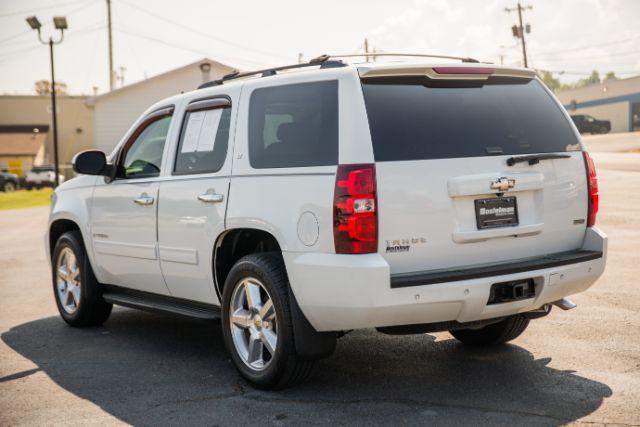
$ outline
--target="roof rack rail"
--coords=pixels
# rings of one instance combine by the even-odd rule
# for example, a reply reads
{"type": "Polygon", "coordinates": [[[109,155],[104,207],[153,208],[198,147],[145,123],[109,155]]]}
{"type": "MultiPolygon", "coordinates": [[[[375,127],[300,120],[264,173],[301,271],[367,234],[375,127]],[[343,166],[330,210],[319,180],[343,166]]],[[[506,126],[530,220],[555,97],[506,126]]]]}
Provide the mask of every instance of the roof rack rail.
{"type": "Polygon", "coordinates": [[[256,75],[261,74],[262,78],[275,75],[280,71],[315,66],[320,66],[320,68],[333,68],[346,66],[346,64],[340,60],[332,60],[332,58],[371,57],[391,56],[437,58],[458,60],[469,63],[477,63],[481,62],[473,58],[441,55],[419,54],[395,53],[365,53],[361,54],[329,55],[322,55],[312,59],[308,62],[252,71],[242,72],[235,70],[218,79],[207,82],[197,87],[200,89],[221,85],[226,81],[233,80],[256,75]]]}
{"type": "Polygon", "coordinates": [[[427,54],[398,53],[397,53],[361,53],[357,54],[333,55],[323,55],[323,57],[332,58],[338,58],[361,57],[381,57],[385,56],[402,57],[420,57],[431,58],[448,59],[459,60],[463,62],[472,63],[480,63],[480,61],[476,59],[469,57],[463,57],[443,55],[427,54]]]}
{"type": "Polygon", "coordinates": [[[261,74],[262,77],[266,77],[275,75],[280,71],[315,66],[320,66],[320,68],[334,68],[347,66],[346,64],[339,60],[330,60],[329,55],[323,55],[308,61],[310,62],[289,65],[244,72],[240,72],[239,70],[235,70],[230,73],[225,75],[221,78],[207,82],[199,86],[198,89],[201,89],[221,85],[226,81],[233,80],[256,75],[261,74]]]}

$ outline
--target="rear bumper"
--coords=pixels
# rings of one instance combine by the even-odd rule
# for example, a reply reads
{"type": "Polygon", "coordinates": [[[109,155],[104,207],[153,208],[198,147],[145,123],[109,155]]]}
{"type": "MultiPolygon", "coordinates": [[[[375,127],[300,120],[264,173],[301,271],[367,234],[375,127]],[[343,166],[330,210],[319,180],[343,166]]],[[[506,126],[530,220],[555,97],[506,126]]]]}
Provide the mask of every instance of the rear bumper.
{"type": "MultiPolygon", "coordinates": [[[[536,309],[545,304],[585,290],[592,285],[604,271],[607,252],[607,237],[598,228],[588,228],[580,253],[574,253],[574,259],[568,254],[560,260],[560,254],[545,258],[548,263],[540,262],[524,266],[522,261],[501,265],[500,269],[474,277],[447,277],[444,271],[406,275],[397,275],[392,279],[388,263],[379,254],[347,255],[285,252],[284,256],[292,290],[301,309],[317,331],[347,330],[364,328],[450,321],[468,322],[511,315],[536,309]],[[487,306],[491,284],[521,279],[533,278],[536,289],[536,297],[529,299],[487,306]],[[419,283],[421,274],[424,280],[424,284],[419,283]],[[435,281],[436,274],[444,274],[435,281]]],[[[462,270],[450,270],[449,273],[458,273],[462,270]]]]}

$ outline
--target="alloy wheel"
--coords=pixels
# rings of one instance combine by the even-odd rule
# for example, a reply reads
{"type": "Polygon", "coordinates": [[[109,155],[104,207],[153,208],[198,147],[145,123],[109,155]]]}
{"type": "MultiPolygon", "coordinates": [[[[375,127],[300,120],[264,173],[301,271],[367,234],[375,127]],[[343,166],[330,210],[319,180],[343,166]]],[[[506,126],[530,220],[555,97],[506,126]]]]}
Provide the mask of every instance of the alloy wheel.
{"type": "Polygon", "coordinates": [[[255,278],[246,278],[237,283],[232,295],[230,303],[229,317],[232,338],[236,351],[245,364],[252,369],[258,371],[264,370],[274,358],[278,342],[278,321],[272,299],[263,284],[255,278]]]}
{"type": "Polygon", "coordinates": [[[64,247],[59,253],[56,265],[56,281],[57,295],[60,303],[64,310],[69,314],[74,314],[78,308],[80,301],[81,292],[80,271],[76,257],[72,249],[68,247],[64,247]]]}

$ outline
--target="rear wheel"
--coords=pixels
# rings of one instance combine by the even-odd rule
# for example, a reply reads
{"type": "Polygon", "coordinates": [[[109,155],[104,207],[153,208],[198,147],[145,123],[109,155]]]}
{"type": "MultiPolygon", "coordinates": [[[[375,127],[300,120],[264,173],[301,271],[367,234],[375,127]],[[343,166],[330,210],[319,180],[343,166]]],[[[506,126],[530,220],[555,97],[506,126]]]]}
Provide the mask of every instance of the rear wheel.
{"type": "Polygon", "coordinates": [[[499,322],[477,329],[462,329],[449,331],[455,338],[465,344],[475,346],[490,346],[503,344],[516,338],[523,333],[529,323],[529,319],[519,316],[513,316],[499,322]]]}
{"type": "Polygon", "coordinates": [[[605,134],[609,132],[608,128],[603,126],[602,128],[601,126],[599,133],[601,134],[605,134]]]}
{"type": "Polygon", "coordinates": [[[78,231],[72,231],[63,234],[57,241],[52,257],[52,272],[54,293],[58,309],[61,316],[70,326],[93,326],[102,324],[109,316],[113,307],[102,299],[100,285],[97,281],[91,268],[90,263],[85,251],[81,235],[78,231]]]}
{"type": "Polygon", "coordinates": [[[302,359],[297,355],[293,338],[293,327],[288,297],[288,281],[281,255],[274,253],[260,253],[246,256],[238,261],[231,270],[225,283],[223,294],[223,332],[225,343],[234,364],[243,377],[255,386],[264,389],[280,389],[292,386],[308,378],[314,365],[313,361],[302,359]]]}

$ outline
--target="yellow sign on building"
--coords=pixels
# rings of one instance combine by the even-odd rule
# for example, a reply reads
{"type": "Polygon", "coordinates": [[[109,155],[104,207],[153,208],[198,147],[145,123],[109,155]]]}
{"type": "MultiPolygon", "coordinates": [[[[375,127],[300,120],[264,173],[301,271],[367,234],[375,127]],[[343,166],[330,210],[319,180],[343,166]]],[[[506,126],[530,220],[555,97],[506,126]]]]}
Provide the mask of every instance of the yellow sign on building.
{"type": "Polygon", "coordinates": [[[23,164],[22,160],[18,159],[13,159],[15,160],[9,160],[8,162],[8,166],[9,172],[15,174],[19,176],[23,176],[23,164]]]}

